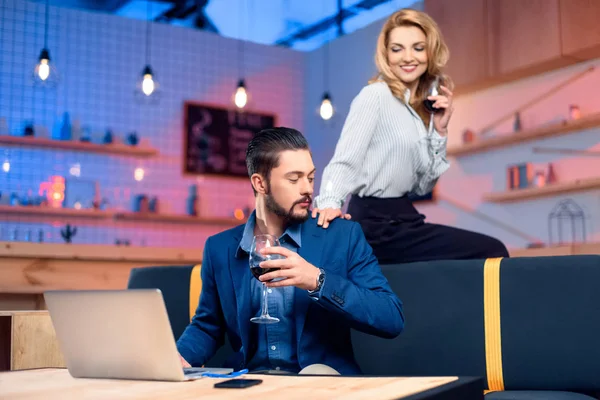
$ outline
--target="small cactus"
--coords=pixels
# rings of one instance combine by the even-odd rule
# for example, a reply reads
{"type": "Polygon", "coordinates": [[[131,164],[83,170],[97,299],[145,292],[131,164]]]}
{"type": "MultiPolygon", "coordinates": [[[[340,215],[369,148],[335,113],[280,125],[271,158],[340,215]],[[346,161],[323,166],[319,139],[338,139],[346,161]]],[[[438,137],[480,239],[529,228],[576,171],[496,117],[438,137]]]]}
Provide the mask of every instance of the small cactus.
{"type": "Polygon", "coordinates": [[[67,244],[72,242],[72,238],[76,235],[77,231],[77,227],[73,227],[69,224],[65,225],[65,229],[61,230],[61,235],[67,244]]]}

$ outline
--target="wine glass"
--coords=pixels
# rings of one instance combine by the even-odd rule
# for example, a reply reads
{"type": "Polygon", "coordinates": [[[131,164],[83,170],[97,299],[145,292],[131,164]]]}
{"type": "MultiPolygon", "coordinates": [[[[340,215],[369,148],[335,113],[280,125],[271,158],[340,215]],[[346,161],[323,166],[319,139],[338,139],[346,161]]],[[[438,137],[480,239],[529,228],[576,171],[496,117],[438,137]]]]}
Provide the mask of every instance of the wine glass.
{"type": "Polygon", "coordinates": [[[427,96],[424,101],[424,106],[429,112],[434,113],[441,112],[444,110],[440,108],[432,107],[436,100],[429,100],[427,97],[434,96],[438,96],[440,92],[440,81],[438,76],[432,82],[427,92],[427,96]]]}
{"type": "MultiPolygon", "coordinates": [[[[254,237],[250,251],[249,258],[249,265],[253,276],[258,280],[260,276],[269,272],[280,269],[278,268],[261,268],[260,263],[264,261],[278,259],[282,258],[278,255],[263,255],[260,253],[262,249],[270,247],[279,246],[280,244],[278,240],[275,236],[267,234],[262,234],[254,236],[254,237]]],[[[262,311],[260,316],[251,318],[250,322],[265,324],[269,324],[276,323],[280,321],[278,318],[270,316],[268,312],[267,289],[265,282],[262,282],[262,311]]]]}

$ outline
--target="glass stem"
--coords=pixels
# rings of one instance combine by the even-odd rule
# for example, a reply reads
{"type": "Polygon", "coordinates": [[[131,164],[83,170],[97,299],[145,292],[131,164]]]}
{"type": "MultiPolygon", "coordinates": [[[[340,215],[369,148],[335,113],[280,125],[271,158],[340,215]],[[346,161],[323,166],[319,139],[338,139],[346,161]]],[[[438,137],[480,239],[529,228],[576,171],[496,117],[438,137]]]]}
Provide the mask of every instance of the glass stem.
{"type": "Polygon", "coordinates": [[[262,308],[262,315],[264,316],[268,316],[268,307],[267,288],[266,283],[263,282],[263,289],[262,308]]]}

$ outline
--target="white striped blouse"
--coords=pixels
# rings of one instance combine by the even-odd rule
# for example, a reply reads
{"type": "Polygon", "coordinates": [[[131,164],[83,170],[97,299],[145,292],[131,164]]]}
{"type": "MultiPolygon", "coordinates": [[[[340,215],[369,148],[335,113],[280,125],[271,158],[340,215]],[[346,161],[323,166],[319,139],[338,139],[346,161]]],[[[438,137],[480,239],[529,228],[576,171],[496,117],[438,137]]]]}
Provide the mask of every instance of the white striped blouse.
{"type": "MultiPolygon", "coordinates": [[[[446,158],[447,137],[439,135],[430,119],[428,130],[419,116],[412,107],[404,104],[394,96],[385,82],[375,82],[364,87],[352,102],[333,156],[323,173],[319,195],[315,199],[316,206],[320,208],[341,208],[348,194],[357,194],[362,197],[377,197],[381,198],[400,197],[410,192],[423,195],[431,191],[439,178],[450,166],[446,158]]],[[[407,90],[406,98],[411,97],[407,90]]]]}

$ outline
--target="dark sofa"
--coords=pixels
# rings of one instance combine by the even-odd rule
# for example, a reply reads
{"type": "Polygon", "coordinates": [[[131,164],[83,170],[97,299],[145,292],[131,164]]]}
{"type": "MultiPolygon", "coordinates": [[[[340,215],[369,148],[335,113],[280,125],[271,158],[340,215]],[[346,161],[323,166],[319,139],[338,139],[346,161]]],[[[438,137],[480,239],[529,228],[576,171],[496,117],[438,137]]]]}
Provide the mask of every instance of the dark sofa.
{"type": "MultiPolygon", "coordinates": [[[[600,392],[600,342],[596,341],[600,326],[600,291],[596,290],[600,277],[600,256],[584,256],[545,257],[455,261],[436,261],[382,266],[382,271],[404,304],[406,323],[405,331],[395,339],[382,339],[353,331],[353,342],[357,361],[366,375],[419,376],[480,376],[485,378],[488,388],[485,400],[527,400],[531,399],[566,400],[592,399],[596,391],[600,392]]],[[[129,288],[161,288],[167,306],[175,338],[179,336],[189,321],[195,300],[190,303],[189,291],[192,266],[148,267],[131,270],[129,288]]],[[[227,343],[207,365],[220,366],[232,351],[227,343]]],[[[200,279],[199,273],[192,278],[200,279]]]]}

